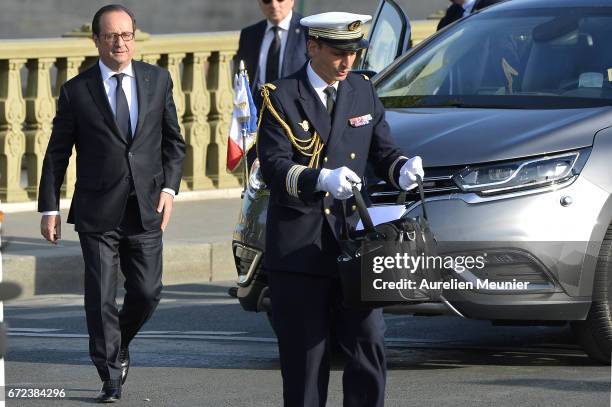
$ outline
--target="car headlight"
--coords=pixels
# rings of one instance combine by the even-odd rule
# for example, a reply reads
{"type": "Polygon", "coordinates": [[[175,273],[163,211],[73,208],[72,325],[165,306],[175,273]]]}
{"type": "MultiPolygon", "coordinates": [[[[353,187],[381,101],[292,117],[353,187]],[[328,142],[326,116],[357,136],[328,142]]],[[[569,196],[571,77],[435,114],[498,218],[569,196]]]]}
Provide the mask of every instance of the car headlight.
{"type": "Polygon", "coordinates": [[[489,195],[512,192],[527,189],[544,187],[562,183],[576,177],[583,168],[590,153],[590,148],[556,155],[524,159],[493,164],[467,167],[453,177],[456,184],[464,191],[477,193],[481,195],[489,195]]]}
{"type": "Polygon", "coordinates": [[[251,167],[249,178],[249,186],[252,190],[257,191],[266,188],[266,185],[261,174],[260,163],[258,159],[255,159],[251,167]]]}

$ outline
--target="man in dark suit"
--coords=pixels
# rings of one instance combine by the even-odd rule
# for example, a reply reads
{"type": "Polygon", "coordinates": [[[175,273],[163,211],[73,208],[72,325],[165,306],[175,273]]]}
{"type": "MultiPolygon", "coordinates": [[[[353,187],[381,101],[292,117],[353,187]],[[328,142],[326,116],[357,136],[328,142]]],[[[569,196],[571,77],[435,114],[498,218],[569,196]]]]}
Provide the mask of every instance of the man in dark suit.
{"type": "Polygon", "coordinates": [[[92,27],[94,41],[99,53],[98,62],[62,86],[52,132],[45,156],[39,190],[39,211],[43,213],[40,233],[53,244],[61,238],[61,221],[59,211],[60,190],[73,146],[76,150],[77,180],[68,219],[78,232],[85,264],[85,284],[84,291],[90,355],[103,382],[98,401],[113,402],[121,397],[121,387],[126,378],[129,365],[128,346],[143,324],[150,318],[160,299],[162,268],[162,233],[170,218],[174,197],[179,188],[185,149],[172,96],[172,83],[169,73],[161,68],[133,60],[135,21],[131,11],[121,5],[110,5],[101,8],[94,16],[92,27]],[[119,312],[115,303],[118,265],[124,275],[126,293],[122,308],[119,312]]]}
{"type": "Polygon", "coordinates": [[[420,157],[405,158],[391,138],[383,107],[368,76],[349,73],[358,49],[368,46],[360,26],[372,17],[347,13],[325,13],[301,19],[301,23],[309,29],[308,51],[311,58],[297,73],[263,87],[263,116],[258,135],[257,149],[264,179],[271,189],[267,218],[265,267],[268,271],[273,321],[278,338],[285,406],[325,406],[330,368],[328,336],[333,322],[340,346],[347,359],[343,375],[344,406],[376,407],[384,404],[385,377],[384,322],[381,310],[363,310],[346,308],[342,303],[336,260],[340,253],[338,242],[343,224],[343,204],[346,210],[349,227],[354,227],[358,220],[351,183],[360,183],[368,162],[372,164],[377,176],[399,189],[410,189],[416,186],[416,174],[423,175],[420,157]]]}
{"type": "Polygon", "coordinates": [[[302,16],[292,11],[294,0],[257,0],[260,8],[266,19],[241,30],[236,61],[244,61],[249,78],[253,93],[266,82],[270,82],[293,73],[300,69],[307,60],[306,41],[306,30],[301,27],[299,23],[302,16]]]}
{"type": "Polygon", "coordinates": [[[447,10],[445,16],[440,21],[437,27],[437,31],[452,23],[472,13],[484,8],[505,0],[450,0],[451,4],[447,10]]]}

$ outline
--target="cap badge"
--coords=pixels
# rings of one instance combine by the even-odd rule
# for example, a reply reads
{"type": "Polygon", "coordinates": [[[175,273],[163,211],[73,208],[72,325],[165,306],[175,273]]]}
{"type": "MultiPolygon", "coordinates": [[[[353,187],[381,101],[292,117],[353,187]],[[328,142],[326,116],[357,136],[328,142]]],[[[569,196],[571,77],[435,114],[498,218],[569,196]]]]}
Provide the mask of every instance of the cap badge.
{"type": "Polygon", "coordinates": [[[351,31],[356,31],[360,28],[361,24],[362,24],[360,20],[358,20],[353,22],[348,25],[348,30],[351,31]]]}

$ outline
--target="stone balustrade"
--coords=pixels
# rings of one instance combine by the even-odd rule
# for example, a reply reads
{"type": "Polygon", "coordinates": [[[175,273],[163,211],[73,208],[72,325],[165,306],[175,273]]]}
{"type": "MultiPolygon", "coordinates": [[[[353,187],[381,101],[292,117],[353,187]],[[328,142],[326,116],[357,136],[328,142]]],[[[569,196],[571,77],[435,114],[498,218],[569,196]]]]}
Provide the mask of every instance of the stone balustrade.
{"type": "MultiPolygon", "coordinates": [[[[50,135],[59,90],[62,84],[97,61],[97,52],[86,26],[57,39],[11,40],[0,40],[0,201],[5,202],[21,202],[36,199],[44,154],[50,135]],[[28,177],[21,177],[24,170],[28,177]]],[[[237,49],[238,32],[223,32],[192,34],[151,35],[137,32],[135,58],[168,69],[174,82],[174,97],[183,135],[187,144],[187,153],[181,190],[199,190],[239,186],[239,175],[227,172],[225,167],[228,130],[232,111],[233,95],[231,75],[232,61],[237,49]]],[[[414,45],[435,31],[436,20],[412,21],[414,45]]],[[[76,175],[73,155],[64,182],[62,197],[72,197],[76,175]]]]}

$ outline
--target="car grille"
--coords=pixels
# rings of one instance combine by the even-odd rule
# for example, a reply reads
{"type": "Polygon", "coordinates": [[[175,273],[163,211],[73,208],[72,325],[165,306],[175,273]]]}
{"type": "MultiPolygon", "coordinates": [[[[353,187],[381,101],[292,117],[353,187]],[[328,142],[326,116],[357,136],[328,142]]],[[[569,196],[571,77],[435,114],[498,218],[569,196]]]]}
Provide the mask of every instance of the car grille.
{"type": "MultiPolygon", "coordinates": [[[[444,195],[461,191],[452,179],[455,174],[465,168],[465,166],[455,166],[457,167],[429,168],[425,170],[426,176],[423,181],[424,191],[426,197],[444,195]]],[[[384,205],[392,205],[398,203],[399,191],[389,184],[383,181],[368,186],[368,193],[371,204],[375,206],[384,205]]],[[[411,202],[419,200],[419,194],[417,190],[412,190],[407,193],[405,202],[411,202]]]]}

